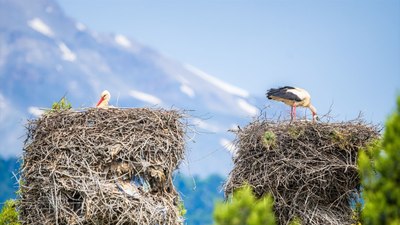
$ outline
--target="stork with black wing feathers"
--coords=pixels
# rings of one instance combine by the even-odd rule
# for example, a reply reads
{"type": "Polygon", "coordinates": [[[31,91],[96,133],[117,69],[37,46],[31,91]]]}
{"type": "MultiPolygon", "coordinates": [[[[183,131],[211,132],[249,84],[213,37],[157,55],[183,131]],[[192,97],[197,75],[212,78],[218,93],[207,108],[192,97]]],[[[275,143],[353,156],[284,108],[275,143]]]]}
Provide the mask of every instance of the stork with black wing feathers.
{"type": "Polygon", "coordinates": [[[275,101],[280,101],[290,106],[291,106],[291,121],[295,120],[296,116],[296,107],[301,106],[299,107],[304,107],[309,108],[312,113],[313,119],[313,121],[318,120],[316,108],[311,104],[311,97],[309,93],[305,90],[301,88],[294,87],[288,86],[283,86],[285,87],[276,88],[272,88],[267,91],[266,95],[268,99],[277,100],[275,101]]]}

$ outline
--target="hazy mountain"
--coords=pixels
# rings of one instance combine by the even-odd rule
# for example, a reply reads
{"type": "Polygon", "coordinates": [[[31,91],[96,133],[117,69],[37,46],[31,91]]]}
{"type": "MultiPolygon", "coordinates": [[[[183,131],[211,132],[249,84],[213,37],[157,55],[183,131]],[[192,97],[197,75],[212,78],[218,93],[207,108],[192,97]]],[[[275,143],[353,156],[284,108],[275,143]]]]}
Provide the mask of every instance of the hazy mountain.
{"type": "Polygon", "coordinates": [[[226,173],[230,169],[231,155],[225,148],[234,137],[226,130],[249,121],[251,117],[258,114],[259,108],[264,104],[261,100],[251,96],[249,92],[220,80],[191,65],[186,65],[165,57],[156,51],[121,34],[99,34],[84,25],[65,15],[60,7],[52,0],[0,0],[0,142],[0,156],[5,157],[20,155],[24,138],[24,125],[27,118],[35,118],[40,112],[40,108],[47,108],[66,93],[75,108],[94,106],[102,90],[107,88],[112,94],[111,105],[125,107],[160,107],[189,110],[190,118],[189,122],[196,131],[188,131],[188,156],[190,172],[203,175],[212,172],[226,173]]]}

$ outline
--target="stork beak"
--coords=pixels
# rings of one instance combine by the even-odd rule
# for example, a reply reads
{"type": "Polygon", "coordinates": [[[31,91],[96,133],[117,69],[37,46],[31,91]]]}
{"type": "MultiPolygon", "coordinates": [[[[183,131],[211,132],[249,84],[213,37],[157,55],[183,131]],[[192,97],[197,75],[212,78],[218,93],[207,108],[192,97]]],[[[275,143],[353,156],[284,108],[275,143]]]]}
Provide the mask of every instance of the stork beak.
{"type": "Polygon", "coordinates": [[[104,101],[105,97],[106,96],[102,96],[98,102],[96,106],[97,107],[98,106],[104,101]]]}

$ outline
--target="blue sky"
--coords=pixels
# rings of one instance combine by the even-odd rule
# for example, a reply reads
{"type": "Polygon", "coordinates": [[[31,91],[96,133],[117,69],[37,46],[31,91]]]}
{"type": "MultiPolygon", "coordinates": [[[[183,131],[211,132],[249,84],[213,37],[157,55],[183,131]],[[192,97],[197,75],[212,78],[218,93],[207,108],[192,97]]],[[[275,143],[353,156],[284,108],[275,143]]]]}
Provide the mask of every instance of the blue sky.
{"type": "Polygon", "coordinates": [[[394,109],[396,95],[400,93],[400,1],[396,0],[278,0],[196,0],[145,0],[57,0],[67,14],[92,29],[99,32],[123,34],[155,49],[167,56],[180,62],[192,64],[208,73],[247,90],[256,95],[263,96],[268,88],[284,85],[291,85],[305,88],[311,93],[314,104],[321,114],[327,113],[332,105],[332,115],[342,119],[353,119],[361,110],[368,121],[383,122],[388,114],[394,109]]]}

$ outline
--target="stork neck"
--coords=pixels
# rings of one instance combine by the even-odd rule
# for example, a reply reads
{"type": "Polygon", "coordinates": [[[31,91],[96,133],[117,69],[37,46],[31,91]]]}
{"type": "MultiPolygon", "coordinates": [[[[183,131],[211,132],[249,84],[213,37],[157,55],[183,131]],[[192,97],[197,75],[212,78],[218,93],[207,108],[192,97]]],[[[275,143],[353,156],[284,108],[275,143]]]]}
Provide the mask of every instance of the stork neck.
{"type": "Polygon", "coordinates": [[[311,110],[311,111],[314,117],[317,113],[317,111],[315,107],[311,104],[307,107],[311,110]]]}

